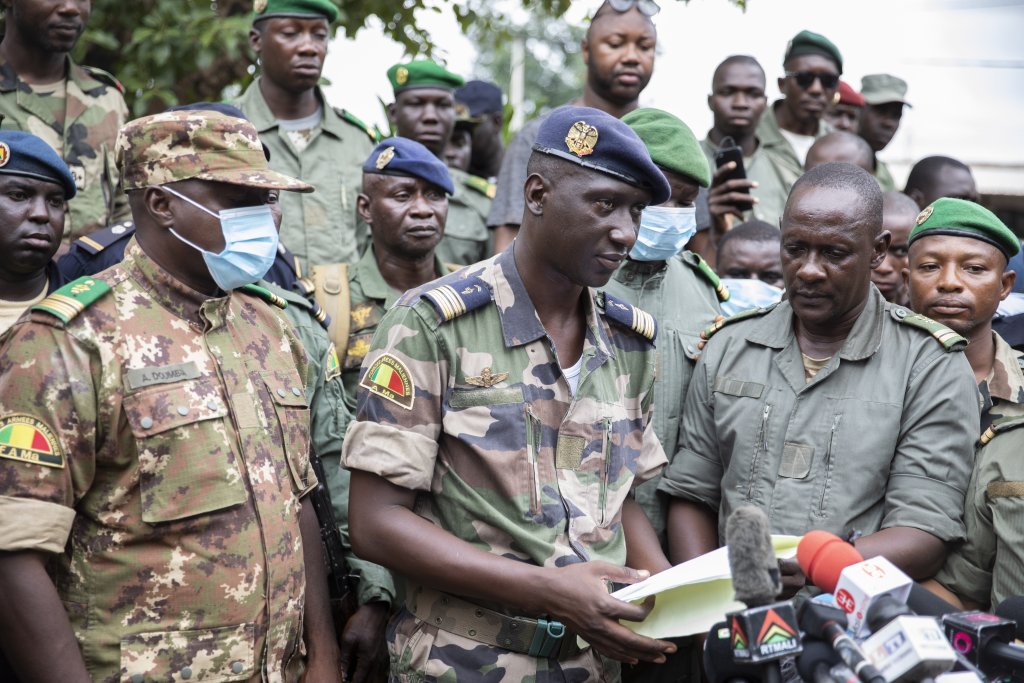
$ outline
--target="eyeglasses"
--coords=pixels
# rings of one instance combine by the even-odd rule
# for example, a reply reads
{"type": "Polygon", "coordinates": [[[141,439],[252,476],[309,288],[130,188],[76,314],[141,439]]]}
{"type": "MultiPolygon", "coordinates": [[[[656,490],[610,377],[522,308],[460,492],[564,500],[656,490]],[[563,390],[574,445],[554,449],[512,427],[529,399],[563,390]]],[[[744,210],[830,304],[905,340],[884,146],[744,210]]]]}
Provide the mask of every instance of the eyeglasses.
{"type": "Polygon", "coordinates": [[[629,11],[635,5],[640,12],[646,16],[651,17],[655,15],[660,11],[660,6],[653,0],[607,0],[608,4],[617,12],[622,13],[629,11]]]}
{"type": "Polygon", "coordinates": [[[786,71],[785,75],[794,79],[799,86],[804,89],[810,88],[815,80],[819,80],[823,89],[830,90],[836,88],[839,81],[839,75],[827,73],[820,73],[803,71],[795,72],[786,71]]]}

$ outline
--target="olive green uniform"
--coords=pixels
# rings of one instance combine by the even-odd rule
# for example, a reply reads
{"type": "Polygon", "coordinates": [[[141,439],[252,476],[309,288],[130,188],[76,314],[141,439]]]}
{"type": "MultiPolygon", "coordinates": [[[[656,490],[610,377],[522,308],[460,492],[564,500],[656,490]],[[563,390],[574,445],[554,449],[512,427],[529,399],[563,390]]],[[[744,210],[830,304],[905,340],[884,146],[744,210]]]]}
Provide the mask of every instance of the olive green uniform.
{"type": "MultiPolygon", "coordinates": [[[[777,122],[775,109],[783,104],[780,99],[767,108],[761,118],[756,130],[756,134],[761,143],[761,148],[779,174],[787,195],[792,186],[804,172],[804,160],[798,158],[796,153],[789,141],[784,137],[777,122]]],[[[821,119],[815,138],[821,137],[832,130],[825,121],[821,119]]]]}
{"type": "Polygon", "coordinates": [[[875,160],[876,166],[874,175],[880,186],[882,192],[888,192],[897,190],[895,183],[887,164],[875,156],[875,160]]]}
{"type": "Polygon", "coordinates": [[[491,253],[490,234],[487,228],[487,219],[494,194],[494,186],[487,181],[455,168],[448,169],[455,187],[455,193],[450,197],[444,237],[436,249],[436,256],[444,262],[465,265],[469,265],[487,258],[491,253]]]}
{"type": "Polygon", "coordinates": [[[362,166],[374,147],[374,135],[347,113],[330,107],[319,87],[316,92],[323,109],[323,116],[316,134],[301,153],[282,130],[259,90],[261,79],[257,78],[233,104],[241,109],[258,130],[261,140],[271,151],[270,168],[313,185],[317,189],[313,194],[281,193],[280,200],[284,217],[280,230],[281,239],[299,259],[304,270],[322,263],[352,263],[358,259],[367,241],[367,228],[357,217],[356,200],[362,185],[362,166]]]}
{"type": "MultiPolygon", "coordinates": [[[[744,167],[747,178],[758,183],[758,187],[754,188],[749,192],[758,200],[750,211],[744,212],[743,220],[759,219],[777,226],[785,207],[792,181],[786,181],[784,176],[768,156],[760,143],[752,155],[743,159],[744,167]]],[[[714,156],[718,146],[707,137],[700,144],[711,168],[715,168],[714,156]]]]}
{"type": "Polygon", "coordinates": [[[63,98],[38,93],[39,86],[32,86],[21,81],[11,65],[0,57],[0,114],[3,118],[1,128],[26,131],[40,137],[54,148],[71,170],[78,192],[69,203],[64,226],[63,241],[66,245],[77,238],[129,217],[127,200],[120,186],[114,160],[114,143],[118,130],[126,122],[128,111],[119,84],[111,75],[98,69],[80,66],[68,58],[63,98]]]}
{"type": "Polygon", "coordinates": [[[922,529],[947,542],[964,539],[962,511],[973,459],[973,444],[979,419],[976,384],[967,359],[958,351],[967,342],[944,326],[888,303],[872,285],[865,306],[842,347],[808,383],[793,326],[793,310],[788,302],[739,314],[717,325],[698,362],[682,412],[682,447],[663,476],[660,491],[705,505],[718,514],[720,537],[727,517],[740,505],[754,504],[767,510],[773,533],[799,535],[816,528],[843,535],[854,529],[867,534],[897,525],[922,529]]]}

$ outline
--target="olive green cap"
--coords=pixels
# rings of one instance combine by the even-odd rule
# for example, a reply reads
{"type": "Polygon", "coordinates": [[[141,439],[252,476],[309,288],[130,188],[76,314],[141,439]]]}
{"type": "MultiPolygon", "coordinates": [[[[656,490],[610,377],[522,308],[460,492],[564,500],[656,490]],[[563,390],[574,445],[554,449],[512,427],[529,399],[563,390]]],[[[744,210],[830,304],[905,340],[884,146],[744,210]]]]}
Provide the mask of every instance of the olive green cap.
{"type": "Polygon", "coordinates": [[[1005,254],[1008,260],[1020,252],[1020,239],[991,211],[976,203],[954,198],[940,198],[927,207],[918,215],[915,226],[910,233],[908,243],[913,244],[915,240],[932,235],[949,235],[975,238],[993,245],[1005,254]]]}
{"type": "Polygon", "coordinates": [[[892,102],[899,102],[907,106],[911,106],[906,97],[908,86],[906,81],[896,76],[889,74],[870,74],[861,78],[861,94],[868,105],[877,105],[892,102]]]}
{"type": "Polygon", "coordinates": [[[253,7],[254,11],[253,22],[276,17],[319,18],[325,18],[331,24],[338,18],[339,12],[337,5],[331,0],[254,0],[253,7]]]}
{"type": "Polygon", "coordinates": [[[404,90],[408,89],[429,87],[453,90],[464,85],[464,79],[456,74],[449,71],[442,66],[430,60],[415,60],[408,62],[395,64],[387,70],[387,74],[395,95],[404,90]]]}
{"type": "Polygon", "coordinates": [[[784,59],[784,63],[793,57],[811,54],[816,54],[824,56],[834,61],[840,74],[843,70],[843,63],[842,56],[837,46],[824,36],[804,29],[794,37],[788,44],[784,59]]]}
{"type": "Polygon", "coordinates": [[[637,135],[644,143],[654,163],[661,168],[691,178],[703,187],[709,187],[711,179],[711,172],[706,158],[697,139],[690,128],[676,116],[662,110],[651,108],[639,108],[625,115],[622,119],[637,135]]]}

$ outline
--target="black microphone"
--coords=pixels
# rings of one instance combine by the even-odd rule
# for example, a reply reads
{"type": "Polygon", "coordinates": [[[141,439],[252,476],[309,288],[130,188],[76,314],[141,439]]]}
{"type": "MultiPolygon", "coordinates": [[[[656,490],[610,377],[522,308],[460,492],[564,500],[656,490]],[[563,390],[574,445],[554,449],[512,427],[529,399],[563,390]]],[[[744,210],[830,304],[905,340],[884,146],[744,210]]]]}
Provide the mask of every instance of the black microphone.
{"type": "Polygon", "coordinates": [[[1015,636],[1017,640],[1024,641],[1024,596],[1016,596],[1005,599],[995,608],[994,613],[999,616],[1014,621],[1016,625],[1016,632],[1015,636]]]}
{"type": "Polygon", "coordinates": [[[1014,621],[985,612],[975,611],[946,615],[942,619],[947,638],[955,649],[992,677],[1010,674],[1016,677],[1024,675],[1024,650],[1008,645],[1015,637],[1018,627],[1014,621]]]}
{"type": "Polygon", "coordinates": [[[841,609],[811,600],[806,600],[801,605],[799,611],[799,626],[809,636],[819,638],[829,643],[847,666],[851,668],[864,683],[887,683],[885,679],[877,668],[867,658],[853,639],[847,634],[846,629],[848,623],[846,613],[841,609]]]}
{"type": "Polygon", "coordinates": [[[763,667],[759,665],[739,663],[734,660],[729,628],[727,622],[719,622],[710,629],[705,640],[703,656],[703,664],[708,680],[712,683],[762,683],[763,667]]]}
{"type": "Polygon", "coordinates": [[[843,663],[837,652],[827,643],[823,641],[809,638],[805,638],[803,642],[803,651],[796,661],[798,673],[803,680],[815,683],[859,683],[857,676],[850,668],[843,663]]]}

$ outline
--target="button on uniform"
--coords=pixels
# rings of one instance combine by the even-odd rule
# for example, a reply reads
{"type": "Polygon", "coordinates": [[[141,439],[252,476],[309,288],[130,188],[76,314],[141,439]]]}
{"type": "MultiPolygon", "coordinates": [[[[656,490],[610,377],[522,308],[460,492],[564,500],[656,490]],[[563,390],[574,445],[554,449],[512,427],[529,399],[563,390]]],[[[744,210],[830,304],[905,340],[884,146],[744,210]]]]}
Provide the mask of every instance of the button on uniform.
{"type": "Polygon", "coordinates": [[[233,674],[240,674],[243,670],[244,666],[241,661],[236,661],[231,664],[231,670],[233,674]]]}
{"type": "Polygon", "coordinates": [[[189,411],[188,407],[182,405],[177,407],[177,411],[179,415],[184,416],[186,416],[189,412],[189,411]]]}
{"type": "Polygon", "coordinates": [[[293,394],[297,397],[302,395],[302,391],[298,388],[293,386],[291,390],[293,394]]]}
{"type": "Polygon", "coordinates": [[[277,395],[282,398],[286,396],[286,391],[282,388],[278,388],[276,391],[277,395]]]}
{"type": "Polygon", "coordinates": [[[151,429],[154,423],[153,419],[149,416],[145,416],[140,419],[140,424],[143,429],[151,429]]]}
{"type": "Polygon", "coordinates": [[[181,670],[181,678],[187,680],[191,678],[193,673],[190,667],[186,667],[181,670]]]}

